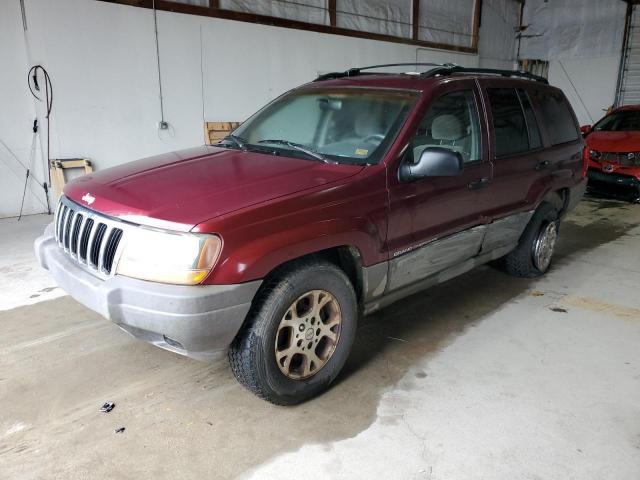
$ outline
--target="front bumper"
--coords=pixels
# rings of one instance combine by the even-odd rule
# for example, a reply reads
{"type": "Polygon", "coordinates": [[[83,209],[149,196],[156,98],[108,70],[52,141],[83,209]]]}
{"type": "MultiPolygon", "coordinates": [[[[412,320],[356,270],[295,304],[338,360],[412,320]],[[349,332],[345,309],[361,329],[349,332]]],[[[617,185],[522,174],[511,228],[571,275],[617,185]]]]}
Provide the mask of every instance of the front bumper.
{"type": "Polygon", "coordinates": [[[35,252],[41,266],[49,271],[60,287],[81,303],[112,321],[135,337],[165,349],[200,360],[209,361],[224,353],[239,330],[249,310],[251,302],[261,283],[257,281],[234,285],[214,285],[184,286],[163,284],[139,280],[116,275],[106,280],[99,279],[85,270],[59,247],[53,236],[51,226],[35,242],[35,252]]]}
{"type": "Polygon", "coordinates": [[[605,173],[595,169],[589,169],[588,174],[588,185],[589,191],[592,191],[609,196],[630,200],[634,200],[640,197],[640,180],[633,176],[616,173],[605,173]]]}

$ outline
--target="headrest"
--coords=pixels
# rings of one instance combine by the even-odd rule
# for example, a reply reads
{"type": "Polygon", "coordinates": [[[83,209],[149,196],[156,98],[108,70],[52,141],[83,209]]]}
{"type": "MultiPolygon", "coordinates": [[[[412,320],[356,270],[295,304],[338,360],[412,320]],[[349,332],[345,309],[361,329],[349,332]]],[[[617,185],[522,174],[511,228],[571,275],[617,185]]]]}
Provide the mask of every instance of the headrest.
{"type": "Polygon", "coordinates": [[[449,114],[444,114],[435,118],[432,123],[431,130],[432,138],[439,140],[445,140],[450,141],[457,140],[465,136],[460,120],[455,115],[449,114]]]}

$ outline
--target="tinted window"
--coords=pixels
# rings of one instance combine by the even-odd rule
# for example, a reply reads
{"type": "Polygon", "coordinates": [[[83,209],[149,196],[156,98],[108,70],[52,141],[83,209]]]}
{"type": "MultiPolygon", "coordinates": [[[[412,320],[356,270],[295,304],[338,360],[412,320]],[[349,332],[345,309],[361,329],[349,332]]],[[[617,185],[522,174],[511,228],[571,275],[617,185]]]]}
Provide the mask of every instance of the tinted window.
{"type": "Polygon", "coordinates": [[[561,93],[542,91],[535,91],[532,96],[539,109],[543,122],[548,133],[551,144],[555,145],[575,140],[579,137],[579,132],[570,108],[567,101],[561,93]]]}
{"type": "Polygon", "coordinates": [[[418,158],[425,148],[433,146],[441,147],[460,153],[465,163],[481,159],[480,148],[480,132],[477,109],[473,92],[469,89],[445,94],[434,101],[423,118],[412,142],[414,159],[418,158]]]}
{"type": "Polygon", "coordinates": [[[527,126],[521,104],[515,89],[488,89],[488,93],[492,111],[495,141],[496,156],[506,156],[515,154],[529,150],[529,139],[527,130],[527,126]]]}
{"type": "Polygon", "coordinates": [[[524,112],[529,135],[530,148],[535,149],[541,147],[541,139],[539,130],[535,115],[532,108],[529,98],[526,91],[519,89],[518,92],[524,112]]]}

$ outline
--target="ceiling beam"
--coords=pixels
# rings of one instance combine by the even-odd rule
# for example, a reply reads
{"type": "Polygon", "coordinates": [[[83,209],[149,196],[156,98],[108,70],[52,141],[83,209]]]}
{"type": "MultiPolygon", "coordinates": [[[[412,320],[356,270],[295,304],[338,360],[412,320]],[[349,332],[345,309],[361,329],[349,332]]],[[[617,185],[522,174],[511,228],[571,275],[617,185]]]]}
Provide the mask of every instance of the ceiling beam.
{"type": "MultiPolygon", "coordinates": [[[[318,24],[283,18],[251,13],[214,8],[210,6],[200,6],[173,2],[165,0],[155,0],[155,6],[157,10],[196,15],[281,27],[351,37],[395,43],[413,45],[428,48],[476,54],[478,48],[420,40],[384,34],[355,30],[324,24],[318,24]]],[[[153,0],[97,0],[108,3],[121,4],[146,8],[153,8],[153,0]]]]}

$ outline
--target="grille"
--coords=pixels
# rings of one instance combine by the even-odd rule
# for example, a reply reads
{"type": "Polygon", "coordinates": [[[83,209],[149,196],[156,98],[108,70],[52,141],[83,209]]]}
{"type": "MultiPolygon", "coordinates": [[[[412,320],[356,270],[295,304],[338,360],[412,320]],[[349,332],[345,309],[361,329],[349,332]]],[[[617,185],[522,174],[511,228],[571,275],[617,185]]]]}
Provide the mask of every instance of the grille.
{"type": "Polygon", "coordinates": [[[594,159],[599,162],[617,163],[623,166],[640,166],[640,152],[623,153],[611,152],[601,152],[599,157],[594,159]],[[631,158],[628,157],[632,154],[631,158]]]}
{"type": "Polygon", "coordinates": [[[65,253],[89,270],[101,277],[108,277],[114,274],[114,264],[117,258],[123,235],[124,225],[120,222],[101,215],[72,202],[65,197],[61,197],[54,219],[54,231],[56,240],[65,253]]]}

